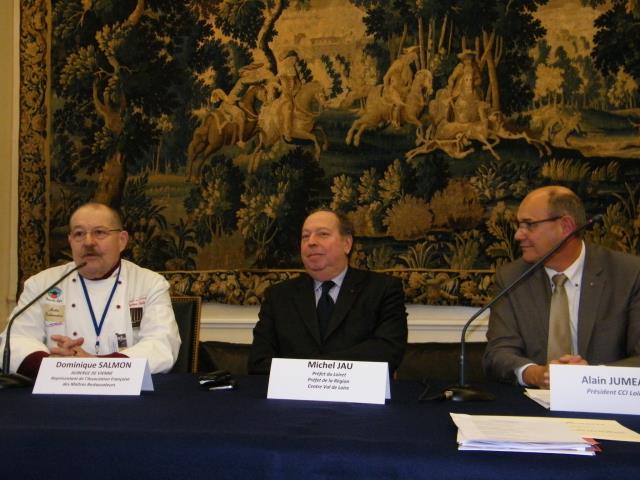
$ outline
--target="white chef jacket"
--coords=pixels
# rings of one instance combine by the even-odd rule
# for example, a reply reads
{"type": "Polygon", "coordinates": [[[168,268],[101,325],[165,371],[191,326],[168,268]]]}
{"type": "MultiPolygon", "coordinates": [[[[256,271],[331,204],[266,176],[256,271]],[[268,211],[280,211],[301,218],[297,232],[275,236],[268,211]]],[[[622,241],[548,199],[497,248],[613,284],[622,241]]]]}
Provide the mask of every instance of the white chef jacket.
{"type": "MultiPolygon", "coordinates": [[[[100,280],[84,280],[97,322],[100,322],[114,284],[118,281],[100,333],[98,347],[96,332],[79,274],[75,272],[62,281],[16,319],[11,330],[11,354],[10,371],[15,372],[27,356],[37,351],[48,351],[57,344],[50,339],[52,335],[64,335],[71,338],[84,337],[82,348],[90,354],[106,355],[117,352],[132,358],[144,358],[148,360],[151,373],[169,372],[176,360],[181,341],[169,294],[169,284],[161,275],[122,259],[121,264],[108,278],[100,280]]],[[[45,270],[31,277],[25,282],[24,290],[12,315],[76,265],[72,262],[45,270]]],[[[0,351],[4,351],[6,328],[0,346],[0,351]]]]}

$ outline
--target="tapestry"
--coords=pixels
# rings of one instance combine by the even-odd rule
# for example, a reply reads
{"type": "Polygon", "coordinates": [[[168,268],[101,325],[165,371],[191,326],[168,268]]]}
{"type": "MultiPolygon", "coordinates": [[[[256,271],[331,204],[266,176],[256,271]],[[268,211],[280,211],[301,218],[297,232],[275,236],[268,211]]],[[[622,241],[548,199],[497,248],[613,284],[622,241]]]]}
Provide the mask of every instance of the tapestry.
{"type": "Polygon", "coordinates": [[[520,256],[514,237],[517,206],[530,189],[549,184],[567,185],[585,200],[590,215],[601,213],[605,220],[588,234],[589,240],[638,255],[640,192],[640,111],[637,104],[640,73],[640,4],[634,1],[522,0],[28,0],[21,1],[20,56],[21,87],[20,102],[19,232],[20,279],[71,257],[67,239],[69,214],[89,199],[120,208],[131,240],[125,256],[141,265],[164,273],[175,293],[199,295],[207,300],[238,304],[259,303],[266,287],[300,272],[299,237],[304,216],[320,206],[344,211],[356,227],[352,266],[383,271],[402,278],[408,302],[442,305],[479,305],[490,299],[494,268],[520,256]]]}

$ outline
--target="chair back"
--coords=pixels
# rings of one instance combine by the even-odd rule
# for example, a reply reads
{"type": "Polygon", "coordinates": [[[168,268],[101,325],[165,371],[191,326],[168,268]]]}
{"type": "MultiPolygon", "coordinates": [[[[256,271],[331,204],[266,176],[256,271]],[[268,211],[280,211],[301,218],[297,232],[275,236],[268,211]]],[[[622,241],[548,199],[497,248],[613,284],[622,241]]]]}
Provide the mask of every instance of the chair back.
{"type": "MultiPolygon", "coordinates": [[[[454,383],[459,377],[460,342],[427,342],[423,343],[408,343],[401,363],[396,373],[397,380],[430,381],[438,380],[454,383]]],[[[466,342],[466,350],[465,371],[467,380],[472,383],[480,383],[486,381],[482,368],[482,358],[487,342],[466,342]]]]}
{"type": "Polygon", "coordinates": [[[179,351],[177,360],[171,372],[174,373],[185,373],[189,372],[194,373],[198,371],[198,357],[201,305],[201,298],[196,296],[171,296],[172,304],[181,339],[181,345],[179,351]]]}
{"type": "Polygon", "coordinates": [[[247,375],[248,371],[248,359],[251,345],[208,340],[200,343],[198,366],[204,372],[212,371],[221,369],[226,370],[235,375],[247,375]]]}

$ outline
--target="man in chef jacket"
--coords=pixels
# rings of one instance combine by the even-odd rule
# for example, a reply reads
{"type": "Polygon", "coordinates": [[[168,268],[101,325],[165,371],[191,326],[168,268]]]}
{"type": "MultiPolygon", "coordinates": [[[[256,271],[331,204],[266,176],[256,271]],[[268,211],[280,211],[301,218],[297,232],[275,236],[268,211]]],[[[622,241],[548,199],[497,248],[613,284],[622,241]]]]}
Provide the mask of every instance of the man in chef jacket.
{"type": "MultiPolygon", "coordinates": [[[[160,275],[120,258],[128,242],[128,234],[124,229],[118,212],[103,204],[88,203],[78,208],[71,216],[68,239],[72,252],[73,262],[45,270],[28,279],[14,312],[21,308],[76,265],[87,263],[57,285],[15,320],[11,332],[11,361],[10,370],[31,377],[36,376],[43,357],[126,357],[147,359],[151,373],[169,372],[176,360],[181,342],[170,299],[168,282],[160,275]]],[[[5,329],[0,347],[3,352],[6,334],[5,329]]]]}

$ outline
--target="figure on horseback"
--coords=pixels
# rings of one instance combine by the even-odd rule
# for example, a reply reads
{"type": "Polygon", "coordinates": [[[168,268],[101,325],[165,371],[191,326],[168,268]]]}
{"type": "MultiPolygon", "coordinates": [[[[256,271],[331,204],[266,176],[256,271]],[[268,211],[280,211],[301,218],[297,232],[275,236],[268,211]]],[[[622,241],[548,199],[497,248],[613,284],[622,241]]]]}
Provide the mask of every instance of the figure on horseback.
{"type": "Polygon", "coordinates": [[[265,151],[280,142],[290,143],[296,140],[311,141],[314,145],[315,159],[319,159],[321,151],[327,148],[327,137],[321,127],[315,125],[315,119],[321,112],[326,101],[326,97],[322,85],[317,81],[312,81],[302,85],[293,99],[293,113],[291,117],[291,126],[287,128],[286,119],[290,109],[289,99],[284,95],[282,95],[269,104],[264,105],[260,112],[258,123],[258,141],[252,156],[249,171],[254,171],[257,167],[260,160],[265,151]],[[322,146],[318,137],[322,137],[322,146]],[[289,140],[286,139],[288,133],[289,140]]]}
{"type": "MultiPolygon", "coordinates": [[[[373,87],[368,94],[365,109],[352,124],[347,134],[345,142],[355,146],[359,145],[361,137],[365,130],[385,126],[389,123],[400,126],[406,123],[414,124],[420,134],[423,128],[420,118],[425,106],[427,99],[433,92],[433,75],[428,69],[420,69],[409,78],[409,86],[399,90],[399,81],[389,81],[389,88],[385,88],[384,84],[373,87]]],[[[414,56],[413,50],[405,54],[404,65],[412,72],[409,66],[414,56]]],[[[407,75],[407,70],[396,70],[397,75],[407,75]]]]}
{"type": "Polygon", "coordinates": [[[234,129],[231,144],[235,144],[242,149],[245,145],[244,139],[244,128],[246,121],[246,117],[244,112],[237,104],[238,99],[226,94],[223,90],[218,88],[212,92],[211,99],[213,104],[220,102],[217,110],[223,115],[223,122],[218,124],[218,133],[222,135],[223,129],[226,125],[230,125],[234,129]]]}
{"type": "Polygon", "coordinates": [[[413,72],[411,65],[416,63],[418,59],[418,48],[414,46],[406,49],[401,56],[393,62],[383,77],[382,99],[392,106],[391,115],[391,123],[395,128],[400,128],[400,111],[402,107],[406,107],[405,98],[413,80],[413,72]]]}
{"type": "Polygon", "coordinates": [[[202,165],[207,159],[222,147],[236,145],[242,148],[245,144],[255,136],[259,109],[266,100],[266,88],[262,84],[274,79],[273,74],[267,69],[262,69],[262,64],[251,64],[241,69],[239,79],[229,94],[224,94],[223,90],[217,89],[212,92],[212,100],[216,102],[221,101],[219,106],[205,115],[199,126],[195,129],[187,151],[188,160],[187,173],[187,181],[191,180],[193,176],[199,176],[202,165]]]}

